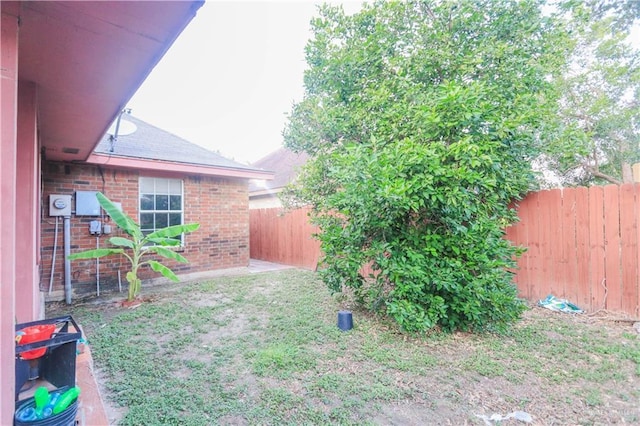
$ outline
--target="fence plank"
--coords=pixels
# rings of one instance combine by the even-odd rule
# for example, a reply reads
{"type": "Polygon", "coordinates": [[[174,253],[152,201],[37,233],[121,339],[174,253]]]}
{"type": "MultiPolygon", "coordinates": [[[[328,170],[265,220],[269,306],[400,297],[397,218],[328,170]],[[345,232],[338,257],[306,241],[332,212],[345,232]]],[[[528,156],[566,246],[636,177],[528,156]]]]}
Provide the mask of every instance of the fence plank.
{"type": "Polygon", "coordinates": [[[553,281],[554,277],[554,260],[551,254],[553,253],[556,233],[553,232],[552,222],[554,218],[552,210],[553,208],[554,198],[551,190],[539,191],[538,198],[538,220],[537,224],[539,231],[538,237],[539,255],[538,260],[540,267],[539,283],[534,283],[534,288],[539,288],[536,298],[543,298],[550,294],[557,294],[553,281]]]}
{"type": "Polygon", "coordinates": [[[604,219],[605,243],[605,271],[606,277],[605,281],[606,293],[606,309],[617,311],[621,309],[621,285],[622,281],[621,272],[621,262],[620,255],[621,249],[620,226],[620,217],[619,213],[620,209],[619,190],[619,185],[608,185],[604,187],[604,201],[605,215],[604,219]]]}
{"type": "Polygon", "coordinates": [[[585,309],[591,307],[590,264],[590,252],[589,193],[588,188],[580,187],[575,189],[575,230],[576,252],[576,281],[571,285],[575,290],[575,299],[573,299],[581,308],[585,309]]]}
{"type": "Polygon", "coordinates": [[[562,212],[562,252],[558,270],[562,273],[560,277],[563,290],[560,297],[571,300],[577,301],[578,291],[575,285],[577,278],[577,255],[576,232],[576,191],[572,188],[565,188],[562,192],[562,204],[561,208],[562,212]]]}
{"type": "Polygon", "coordinates": [[[526,255],[527,281],[522,283],[524,290],[525,297],[530,300],[544,298],[544,291],[539,291],[538,283],[540,283],[540,272],[539,255],[540,251],[539,242],[539,223],[536,219],[538,215],[538,203],[539,193],[530,193],[526,198],[527,204],[521,208],[524,208],[523,219],[523,223],[526,223],[526,239],[524,242],[527,249],[526,255]]]}
{"type": "Polygon", "coordinates": [[[590,220],[589,227],[590,253],[589,264],[590,262],[590,278],[591,298],[589,308],[592,311],[605,308],[605,289],[604,285],[606,281],[605,268],[604,227],[604,192],[602,187],[591,187],[589,190],[589,216],[590,220]]]}
{"type": "Polygon", "coordinates": [[[637,232],[637,224],[636,220],[638,212],[636,206],[635,185],[630,184],[620,186],[620,227],[621,249],[621,305],[620,310],[626,312],[632,312],[635,310],[638,296],[638,280],[637,255],[638,251],[637,232]]]}
{"type": "MultiPolygon", "coordinates": [[[[638,275],[640,275],[640,224],[637,222],[640,217],[640,185],[635,185],[635,187],[636,213],[635,217],[636,223],[636,240],[638,243],[638,249],[636,255],[636,267],[638,271],[638,275]]],[[[636,289],[637,295],[637,300],[635,308],[626,312],[636,318],[640,318],[640,276],[638,278],[638,285],[636,289]]]]}
{"type": "Polygon", "coordinates": [[[550,250],[548,258],[551,266],[550,275],[550,283],[551,293],[557,295],[561,295],[565,294],[565,286],[566,270],[563,256],[564,242],[563,223],[564,225],[562,208],[563,198],[563,189],[555,189],[550,191],[549,196],[549,211],[550,219],[549,223],[550,237],[550,250]]]}

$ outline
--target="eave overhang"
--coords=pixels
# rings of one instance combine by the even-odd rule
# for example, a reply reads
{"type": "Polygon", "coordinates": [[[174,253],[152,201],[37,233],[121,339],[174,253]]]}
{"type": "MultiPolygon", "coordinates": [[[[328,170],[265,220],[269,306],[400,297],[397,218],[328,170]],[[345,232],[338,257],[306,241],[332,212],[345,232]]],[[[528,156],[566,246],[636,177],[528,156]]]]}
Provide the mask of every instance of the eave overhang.
{"type": "Polygon", "coordinates": [[[98,154],[93,153],[87,160],[87,163],[115,168],[138,169],[138,170],[167,172],[190,175],[202,175],[229,178],[252,179],[272,180],[274,176],[273,172],[263,171],[255,169],[239,169],[199,165],[193,164],[144,159],[98,154]]]}
{"type": "Polygon", "coordinates": [[[89,157],[110,125],[183,30],[195,16],[203,1],[29,1],[15,2],[19,14],[18,77],[21,82],[30,82],[36,84],[38,99],[38,122],[40,143],[46,159],[57,161],[83,161],[89,157]]]}

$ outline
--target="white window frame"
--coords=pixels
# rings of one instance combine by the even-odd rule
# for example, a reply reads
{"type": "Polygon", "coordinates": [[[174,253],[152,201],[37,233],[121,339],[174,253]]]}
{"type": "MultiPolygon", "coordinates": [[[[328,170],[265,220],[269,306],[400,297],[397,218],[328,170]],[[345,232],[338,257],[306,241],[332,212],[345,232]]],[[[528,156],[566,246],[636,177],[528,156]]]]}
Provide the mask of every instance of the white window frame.
{"type": "MultiPolygon", "coordinates": [[[[163,214],[167,213],[167,226],[170,222],[169,213],[180,213],[180,224],[184,224],[184,184],[182,179],[140,176],[139,181],[138,208],[138,218],[142,230],[146,234],[165,227],[156,228],[156,221],[157,215],[163,214]],[[153,228],[145,228],[142,220],[143,214],[153,214],[154,221],[153,228]],[[158,195],[167,195],[167,210],[157,208],[156,201],[158,195]],[[143,209],[143,195],[151,195],[154,203],[153,209],[143,209]],[[171,196],[180,195],[180,210],[171,209],[171,196]],[[179,184],[179,194],[177,194],[177,184],[179,184]]],[[[184,233],[180,237],[180,246],[184,248],[184,233]]]]}

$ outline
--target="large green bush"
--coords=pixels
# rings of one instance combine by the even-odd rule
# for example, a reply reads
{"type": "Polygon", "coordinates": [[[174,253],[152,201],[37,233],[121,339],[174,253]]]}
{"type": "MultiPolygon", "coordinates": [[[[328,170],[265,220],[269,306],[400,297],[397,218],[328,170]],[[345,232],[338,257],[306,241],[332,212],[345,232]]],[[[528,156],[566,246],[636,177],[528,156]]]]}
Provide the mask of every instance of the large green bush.
{"type": "Polygon", "coordinates": [[[378,2],[349,17],[338,8],[323,7],[320,18],[313,21],[314,34],[307,47],[306,95],[294,108],[284,135],[289,148],[308,151],[314,156],[289,194],[294,201],[311,204],[325,255],[320,274],[333,291],[353,288],[359,301],[369,308],[386,312],[408,331],[424,331],[436,326],[449,330],[503,329],[524,310],[508,271],[519,251],[504,239],[504,228],[517,218],[508,205],[529,190],[533,175],[530,163],[544,137],[544,124],[556,100],[549,81],[551,72],[563,60],[561,35],[551,19],[542,16],[537,1],[451,1],[378,2]],[[362,273],[363,264],[373,268],[372,277],[362,273]]]}

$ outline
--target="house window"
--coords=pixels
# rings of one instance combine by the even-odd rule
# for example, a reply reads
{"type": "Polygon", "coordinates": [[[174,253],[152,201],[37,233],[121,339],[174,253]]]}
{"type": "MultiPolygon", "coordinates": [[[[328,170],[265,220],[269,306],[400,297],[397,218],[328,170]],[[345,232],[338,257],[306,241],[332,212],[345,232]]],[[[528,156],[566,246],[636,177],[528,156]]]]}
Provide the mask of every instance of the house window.
{"type": "MultiPolygon", "coordinates": [[[[141,229],[145,235],[168,226],[183,224],[183,188],[182,181],[177,179],[139,177],[140,199],[140,207],[139,209],[141,229]]],[[[180,237],[181,243],[183,242],[182,237],[180,237]]]]}

